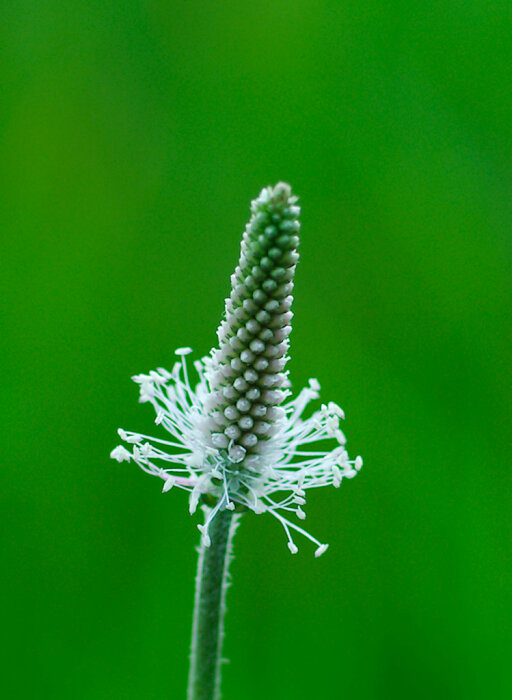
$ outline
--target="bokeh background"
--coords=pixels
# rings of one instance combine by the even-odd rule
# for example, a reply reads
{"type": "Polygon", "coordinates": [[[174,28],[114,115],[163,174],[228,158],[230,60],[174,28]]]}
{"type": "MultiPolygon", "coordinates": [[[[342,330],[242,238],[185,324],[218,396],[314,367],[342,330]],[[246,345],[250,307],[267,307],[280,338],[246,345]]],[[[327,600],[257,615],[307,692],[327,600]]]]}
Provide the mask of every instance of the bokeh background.
{"type": "Polygon", "coordinates": [[[345,409],[349,453],[365,456],[362,474],[339,489],[315,491],[308,502],[308,526],[332,547],[319,561],[305,540],[297,557],[289,555],[281,529],[269,518],[245,517],[238,533],[227,624],[224,699],[343,698],[386,700],[405,698],[503,699],[512,697],[510,509],[512,480],[510,453],[512,198],[511,8],[509,2],[333,0],[211,1],[23,0],[1,4],[1,104],[1,430],[2,685],[4,697],[39,699],[175,699],[184,698],[198,532],[182,491],[161,495],[161,484],[130,465],[109,461],[118,426],[154,433],[152,409],[138,405],[132,374],[173,363],[173,348],[190,344],[200,356],[213,346],[250,201],[263,186],[283,179],[291,182],[303,203],[302,257],[297,277],[291,371],[295,388],[318,376],[326,399],[336,399],[345,409]]]}

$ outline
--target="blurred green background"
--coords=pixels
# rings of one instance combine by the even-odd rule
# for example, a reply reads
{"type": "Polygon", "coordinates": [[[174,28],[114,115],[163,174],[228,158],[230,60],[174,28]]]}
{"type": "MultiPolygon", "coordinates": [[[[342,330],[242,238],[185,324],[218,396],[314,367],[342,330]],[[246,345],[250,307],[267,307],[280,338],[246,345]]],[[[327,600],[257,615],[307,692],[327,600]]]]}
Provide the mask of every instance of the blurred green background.
{"type": "Polygon", "coordinates": [[[131,374],[173,364],[173,348],[189,344],[202,356],[214,343],[251,198],[264,186],[282,179],[291,181],[303,204],[302,257],[297,276],[291,372],[296,389],[314,375],[322,382],[323,395],[345,408],[349,453],[365,457],[363,472],[340,489],[315,491],[308,501],[308,528],[332,548],[318,561],[305,540],[297,557],[289,556],[282,530],[269,518],[245,517],[238,534],[227,625],[224,699],[343,698],[362,700],[512,698],[510,507],[512,479],[510,453],[512,198],[511,2],[275,0],[269,2],[21,1],[1,7],[1,263],[2,482],[1,682],[4,698],[175,699],[184,698],[198,533],[183,491],[161,495],[161,485],[132,466],[108,460],[120,427],[154,433],[152,409],[139,405],[131,374]]]}

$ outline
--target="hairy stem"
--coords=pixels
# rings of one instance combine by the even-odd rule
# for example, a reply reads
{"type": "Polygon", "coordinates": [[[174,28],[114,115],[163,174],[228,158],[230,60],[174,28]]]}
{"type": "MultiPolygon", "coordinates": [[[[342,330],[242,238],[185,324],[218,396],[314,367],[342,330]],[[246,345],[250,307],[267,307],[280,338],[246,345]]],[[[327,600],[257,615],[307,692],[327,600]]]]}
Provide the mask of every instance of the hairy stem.
{"type": "Polygon", "coordinates": [[[188,693],[188,700],[218,700],[220,693],[221,659],[223,635],[223,623],[229,563],[231,558],[232,541],[240,516],[225,509],[218,512],[209,528],[211,543],[210,548],[200,544],[196,583],[188,693]]]}

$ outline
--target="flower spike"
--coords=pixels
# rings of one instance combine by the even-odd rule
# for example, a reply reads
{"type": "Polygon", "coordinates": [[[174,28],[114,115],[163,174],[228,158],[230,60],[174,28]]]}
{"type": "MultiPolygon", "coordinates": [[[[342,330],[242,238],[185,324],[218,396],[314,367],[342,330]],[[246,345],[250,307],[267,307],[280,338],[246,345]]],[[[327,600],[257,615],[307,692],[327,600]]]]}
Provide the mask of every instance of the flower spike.
{"type": "Polygon", "coordinates": [[[190,382],[186,358],[191,348],[176,349],[178,359],[171,372],[161,368],[132,378],[140,387],[140,402],[150,402],[156,410],[156,423],[163,425],[171,438],[166,440],[121,430],[119,436],[132,449],[118,445],[110,455],[119,462],[132,460],[146,472],[160,477],[164,481],[163,492],[169,491],[173,486],[189,491],[189,510],[193,514],[200,502],[210,505],[205,522],[200,528],[204,546],[209,546],[209,526],[218,512],[225,509],[270,514],[282,524],[291,554],[298,551],[291,532],[302,534],[316,545],[315,557],[323,554],[327,547],[289,518],[289,514],[304,521],[307,489],[330,485],[339,487],[343,479],[355,476],[362,466],[361,456],[351,462],[345,448],[345,437],[339,426],[345,414],[334,402],[324,404],[307,419],[302,415],[309,402],[319,398],[320,384],[315,378],[294,399],[290,399],[288,374],[285,370],[291,329],[293,280],[298,257],[300,209],[289,185],[280,182],[274,187],[265,188],[251,206],[251,218],[243,235],[239,262],[231,278],[232,288],[225,306],[225,317],[217,331],[219,344],[208,356],[193,363],[199,381],[193,386],[190,382]],[[315,449],[314,444],[327,439],[335,441],[331,450],[315,449]]]}
{"type": "Polygon", "coordinates": [[[289,186],[279,182],[274,189],[266,188],[252,204],[252,216],[243,236],[239,263],[231,279],[232,289],[230,297],[226,300],[225,317],[218,330],[219,348],[213,352],[210,377],[211,393],[208,404],[212,407],[211,415],[215,424],[213,438],[216,447],[227,449],[227,457],[232,463],[251,464],[251,456],[260,454],[268,441],[276,431],[276,425],[283,417],[284,411],[279,407],[287,396],[288,381],[284,369],[288,359],[289,335],[291,331],[293,278],[298,257],[299,208],[289,186]]]}

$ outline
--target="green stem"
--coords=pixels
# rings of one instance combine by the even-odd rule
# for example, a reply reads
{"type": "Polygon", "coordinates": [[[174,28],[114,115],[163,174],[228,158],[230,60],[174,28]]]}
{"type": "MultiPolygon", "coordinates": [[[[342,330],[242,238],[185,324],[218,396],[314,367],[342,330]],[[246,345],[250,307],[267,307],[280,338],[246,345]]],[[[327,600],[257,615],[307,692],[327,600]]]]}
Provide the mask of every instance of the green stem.
{"type": "Polygon", "coordinates": [[[220,674],[223,633],[223,621],[225,610],[225,598],[227,586],[228,567],[231,557],[232,541],[240,516],[224,509],[218,512],[209,529],[211,543],[210,548],[200,544],[196,586],[191,649],[191,661],[188,690],[188,700],[217,700],[220,696],[220,674]]]}

